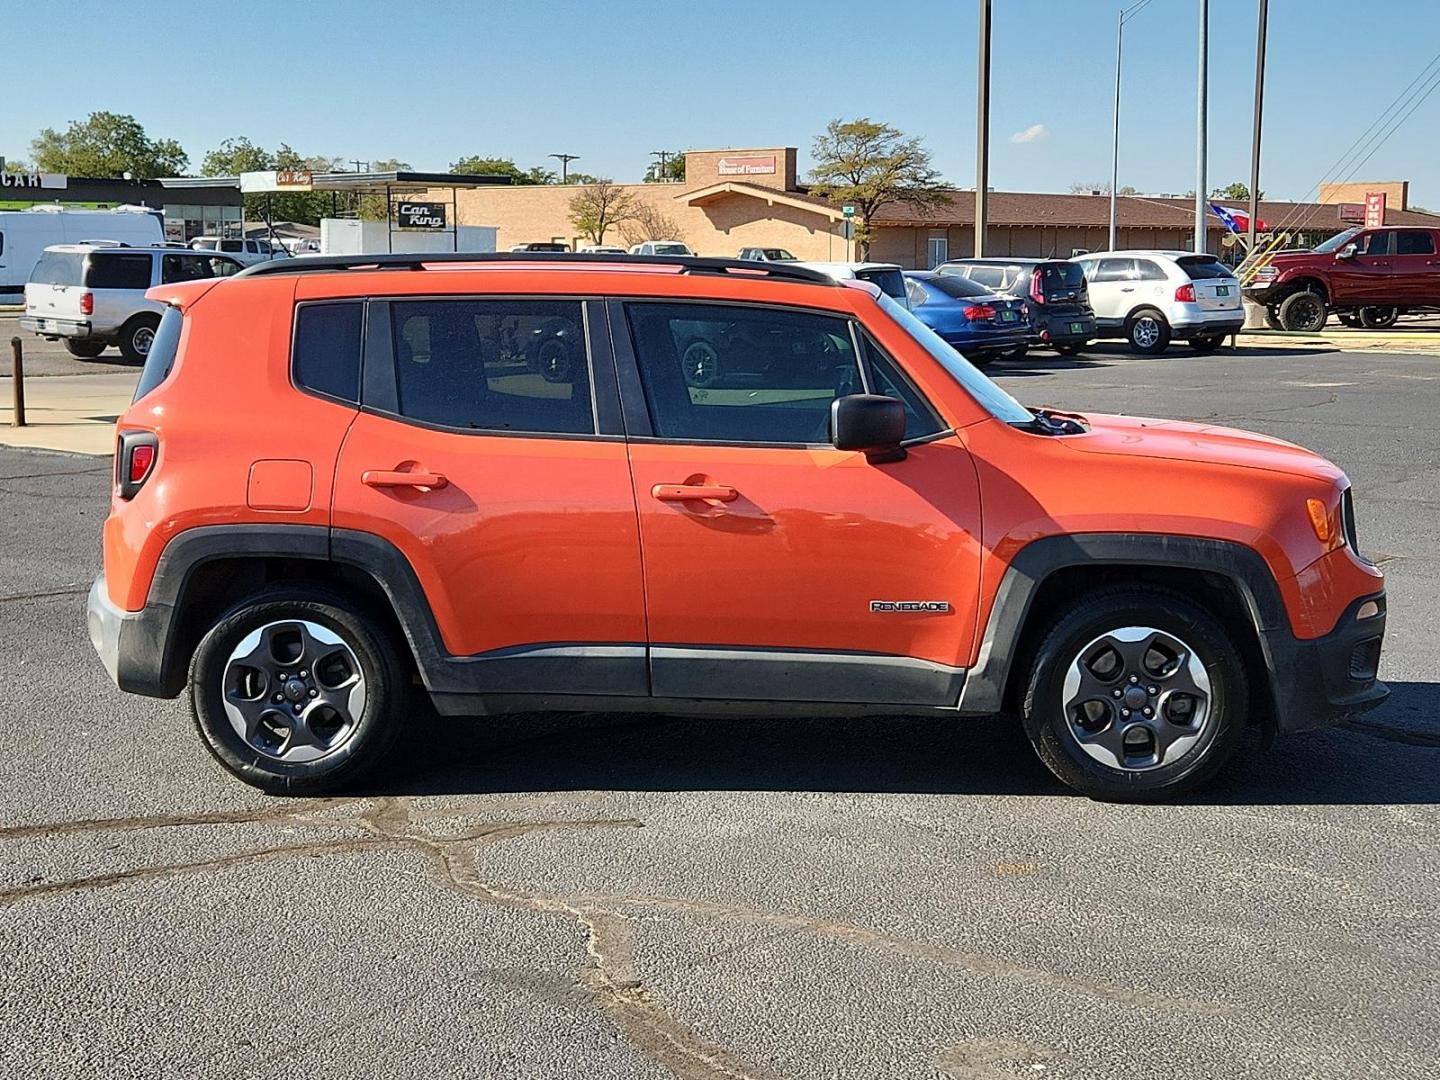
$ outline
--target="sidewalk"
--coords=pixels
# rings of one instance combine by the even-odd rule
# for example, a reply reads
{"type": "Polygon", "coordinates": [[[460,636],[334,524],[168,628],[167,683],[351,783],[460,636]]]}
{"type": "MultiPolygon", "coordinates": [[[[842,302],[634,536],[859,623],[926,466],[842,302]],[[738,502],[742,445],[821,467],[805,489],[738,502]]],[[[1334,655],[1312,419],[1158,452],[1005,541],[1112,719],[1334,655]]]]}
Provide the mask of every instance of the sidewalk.
{"type": "Polygon", "coordinates": [[[139,372],[53,377],[38,377],[25,379],[27,427],[13,428],[11,377],[0,378],[0,445],[56,450],[109,457],[114,451],[114,421],[132,399],[139,372]]]}
{"type": "Polygon", "coordinates": [[[1312,333],[1302,333],[1259,329],[1243,330],[1238,336],[1238,347],[1278,347],[1283,346],[1317,348],[1330,347],[1346,351],[1374,351],[1404,353],[1440,354],[1440,331],[1433,329],[1398,329],[1383,331],[1350,328],[1342,326],[1327,326],[1324,330],[1312,333]]]}

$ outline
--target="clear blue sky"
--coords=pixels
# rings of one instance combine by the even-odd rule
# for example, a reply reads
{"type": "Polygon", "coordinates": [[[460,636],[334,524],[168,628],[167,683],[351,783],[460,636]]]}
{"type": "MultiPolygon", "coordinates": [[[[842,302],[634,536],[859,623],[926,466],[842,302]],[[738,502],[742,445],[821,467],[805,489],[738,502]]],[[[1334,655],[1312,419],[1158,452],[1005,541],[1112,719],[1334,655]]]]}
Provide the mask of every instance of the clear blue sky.
{"type": "MultiPolygon", "coordinates": [[[[45,4],[0,0],[8,40],[0,117],[0,154],[23,159],[36,132],[103,109],[136,115],[152,135],[179,139],[195,166],[225,136],[243,134],[267,148],[286,141],[302,153],[405,160],[422,169],[440,169],[468,153],[512,157],[521,165],[548,164],[551,151],[580,154],[577,170],[637,180],[655,148],[797,145],[805,169],[812,139],[832,117],[870,116],[922,137],[948,180],[973,185],[977,0],[931,0],[900,5],[844,0],[613,0],[607,3],[412,0],[402,3],[254,0],[241,4],[159,0],[45,4]]],[[[1301,198],[1440,49],[1440,2],[1394,0],[1376,9],[1375,42],[1367,42],[1366,5],[1355,0],[1275,0],[1271,8],[1263,187],[1269,196],[1301,198]]],[[[999,189],[1055,190],[1108,176],[1116,3],[1105,0],[994,0],[991,184],[999,189]],[[1008,141],[1036,124],[1045,132],[1031,142],[1008,141]]],[[[1147,191],[1183,192],[1193,186],[1197,0],[1155,0],[1127,26],[1120,182],[1147,191]]],[[[1210,182],[1214,186],[1248,176],[1256,0],[1211,0],[1210,182]]],[[[1440,97],[1438,91],[1372,159],[1356,179],[1410,178],[1413,201],[1440,209],[1440,97]]]]}

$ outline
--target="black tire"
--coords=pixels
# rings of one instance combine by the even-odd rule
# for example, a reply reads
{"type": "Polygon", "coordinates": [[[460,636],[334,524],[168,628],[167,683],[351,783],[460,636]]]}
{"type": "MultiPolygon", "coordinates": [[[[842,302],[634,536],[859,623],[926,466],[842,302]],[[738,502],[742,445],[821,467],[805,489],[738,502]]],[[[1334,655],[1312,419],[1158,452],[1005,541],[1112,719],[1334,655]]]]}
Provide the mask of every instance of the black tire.
{"type": "Polygon", "coordinates": [[[1214,334],[1212,335],[1204,335],[1190,338],[1188,343],[1195,352],[1205,354],[1212,353],[1218,350],[1223,343],[1225,334],[1214,334]]]}
{"type": "Polygon", "coordinates": [[[106,347],[105,342],[88,339],[81,339],[67,338],[64,342],[66,349],[72,357],[80,359],[94,359],[100,356],[106,347]]]}
{"type": "Polygon", "coordinates": [[[1352,311],[1336,312],[1338,320],[1344,325],[1353,328],[1358,328],[1362,325],[1361,320],[1359,315],[1352,311]]]}
{"type": "Polygon", "coordinates": [[[1267,327],[1276,331],[1284,331],[1284,326],[1280,319],[1278,311],[1278,307],[1267,307],[1264,316],[1267,327]]]}
{"type": "Polygon", "coordinates": [[[719,349],[714,343],[702,338],[695,338],[685,343],[681,350],[681,361],[685,379],[688,385],[703,388],[709,387],[720,381],[723,371],[719,349]]]}
{"type": "Polygon", "coordinates": [[[1328,317],[1328,313],[1325,298],[1319,294],[1308,290],[1302,290],[1286,297],[1280,304],[1278,315],[1283,329],[1289,332],[1317,332],[1323,329],[1328,317]]]}
{"type": "Polygon", "coordinates": [[[546,382],[559,383],[572,381],[575,367],[575,359],[568,344],[564,339],[552,335],[541,340],[535,347],[534,367],[546,382]]]}
{"type": "Polygon", "coordinates": [[[135,316],[125,323],[121,330],[118,345],[124,358],[132,362],[143,362],[147,355],[159,323],[159,317],[150,313],[135,316]]]}
{"type": "MultiPolygon", "coordinates": [[[[1213,615],[1184,596],[1164,589],[1117,588],[1098,590],[1082,597],[1045,634],[1031,664],[1023,694],[1022,717],[1025,731],[1041,760],[1062,782],[1093,799],[1136,802],[1168,800],[1188,792],[1212,778],[1232,754],[1245,726],[1249,690],[1245,668],[1233,639],[1213,615]],[[1066,676],[1087,648],[1094,648],[1110,632],[1124,633],[1125,628],[1148,628],[1173,637],[1190,650],[1202,666],[1210,684],[1208,702],[1192,742],[1178,750],[1176,759],[1130,768],[1103,763],[1083,748],[1064,709],[1066,676]]],[[[1122,737],[1131,730],[1171,730],[1162,719],[1119,719],[1120,703],[1114,703],[1112,716],[1098,731],[1113,730],[1122,737]]],[[[1166,676],[1148,675],[1136,688],[1144,692],[1157,688],[1160,697],[1146,696],[1152,704],[1168,700],[1164,680],[1178,678],[1179,672],[1166,676]]],[[[1123,666],[1112,683],[1122,694],[1129,693],[1131,681],[1123,666]]]]}
{"type": "Polygon", "coordinates": [[[1008,361],[1018,361],[1022,360],[1027,356],[1029,347],[1028,344],[1022,344],[999,354],[999,358],[1008,361]]]}
{"type": "Polygon", "coordinates": [[[1361,325],[1368,329],[1386,329],[1396,324],[1400,313],[1398,307],[1388,306],[1369,306],[1360,309],[1359,317],[1361,325]]]}
{"type": "Polygon", "coordinates": [[[1170,343],[1172,332],[1167,320],[1158,310],[1151,308],[1142,308],[1132,313],[1126,321],[1125,328],[1126,337],[1132,351],[1147,355],[1157,355],[1163,353],[1170,343]]]}
{"type": "MultiPolygon", "coordinates": [[[[326,589],[278,585],[249,597],[230,609],[202,639],[191,661],[189,679],[192,714],[204,744],[227,771],[248,784],[274,794],[313,795],[350,785],[382,761],[397,739],[410,682],[398,646],[384,626],[326,589]],[[234,728],[225,709],[226,682],[233,651],[255,630],[294,620],[318,625],[341,640],[357,663],[365,694],[363,705],[351,728],[314,761],[288,761],[264,752],[234,728]]],[[[288,722],[287,703],[270,710],[271,691],[282,687],[268,680],[251,700],[288,722]]],[[[322,675],[318,668],[312,673],[318,681],[322,675]]],[[[264,733],[257,731],[257,744],[264,733]]]]}

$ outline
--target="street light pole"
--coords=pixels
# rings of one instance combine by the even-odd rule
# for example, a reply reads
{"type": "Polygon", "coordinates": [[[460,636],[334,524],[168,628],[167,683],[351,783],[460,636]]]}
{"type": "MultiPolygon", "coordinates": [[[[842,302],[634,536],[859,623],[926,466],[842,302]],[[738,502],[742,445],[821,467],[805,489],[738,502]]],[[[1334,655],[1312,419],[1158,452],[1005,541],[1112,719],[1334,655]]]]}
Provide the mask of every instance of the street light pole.
{"type": "Polygon", "coordinates": [[[979,42],[977,116],[977,152],[974,257],[983,257],[988,221],[988,175],[991,33],[991,0],[979,0],[979,42]]]}
{"type": "Polygon", "coordinates": [[[1118,13],[1115,70],[1115,88],[1112,133],[1112,174],[1110,192],[1108,250],[1117,250],[1117,198],[1118,176],[1118,145],[1121,87],[1121,66],[1124,14],[1123,9],[1118,13]]]}
{"type": "Polygon", "coordinates": [[[1194,250],[1197,254],[1206,251],[1207,171],[1208,23],[1208,12],[1209,0],[1199,0],[1198,58],[1197,109],[1197,146],[1195,204],[1195,233],[1194,250]]]}
{"type": "Polygon", "coordinates": [[[1252,151],[1249,192],[1249,220],[1247,228],[1247,255],[1255,251],[1259,196],[1260,162],[1264,84],[1266,41],[1268,22],[1268,0],[1260,0],[1257,30],[1256,63],[1252,141],[1252,151]]]}
{"type": "Polygon", "coordinates": [[[564,184],[568,182],[568,162],[579,159],[579,155],[560,153],[548,155],[561,161],[562,167],[562,176],[561,183],[564,184]]]}

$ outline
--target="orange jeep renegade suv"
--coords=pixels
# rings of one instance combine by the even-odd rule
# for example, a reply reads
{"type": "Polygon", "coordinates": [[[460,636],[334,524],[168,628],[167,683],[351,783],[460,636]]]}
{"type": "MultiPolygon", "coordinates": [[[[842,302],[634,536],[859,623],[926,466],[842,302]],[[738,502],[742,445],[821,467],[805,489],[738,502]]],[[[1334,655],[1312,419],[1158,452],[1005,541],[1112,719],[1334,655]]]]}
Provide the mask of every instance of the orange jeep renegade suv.
{"type": "Polygon", "coordinates": [[[188,685],[198,729],[209,750],[237,777],[269,791],[316,792],[354,781],[402,735],[415,686],[444,714],[599,709],[674,713],[1018,715],[1040,758],[1065,783],[1096,798],[1166,798],[1215,774],[1251,722],[1279,732],[1306,731],[1376,706],[1389,691],[1375,678],[1386,616],[1382,573],[1357,551],[1348,479],[1324,458],[1273,438],[1198,424],[1026,409],[989,381],[901,306],[864,282],[845,283],[784,263],[526,254],[322,257],[260,265],[232,278],[156,287],[149,295],[167,305],[131,408],[119,419],[114,498],[104,530],[104,571],[88,598],[89,633],[112,679],[132,693],[173,698],[188,685]]]}

